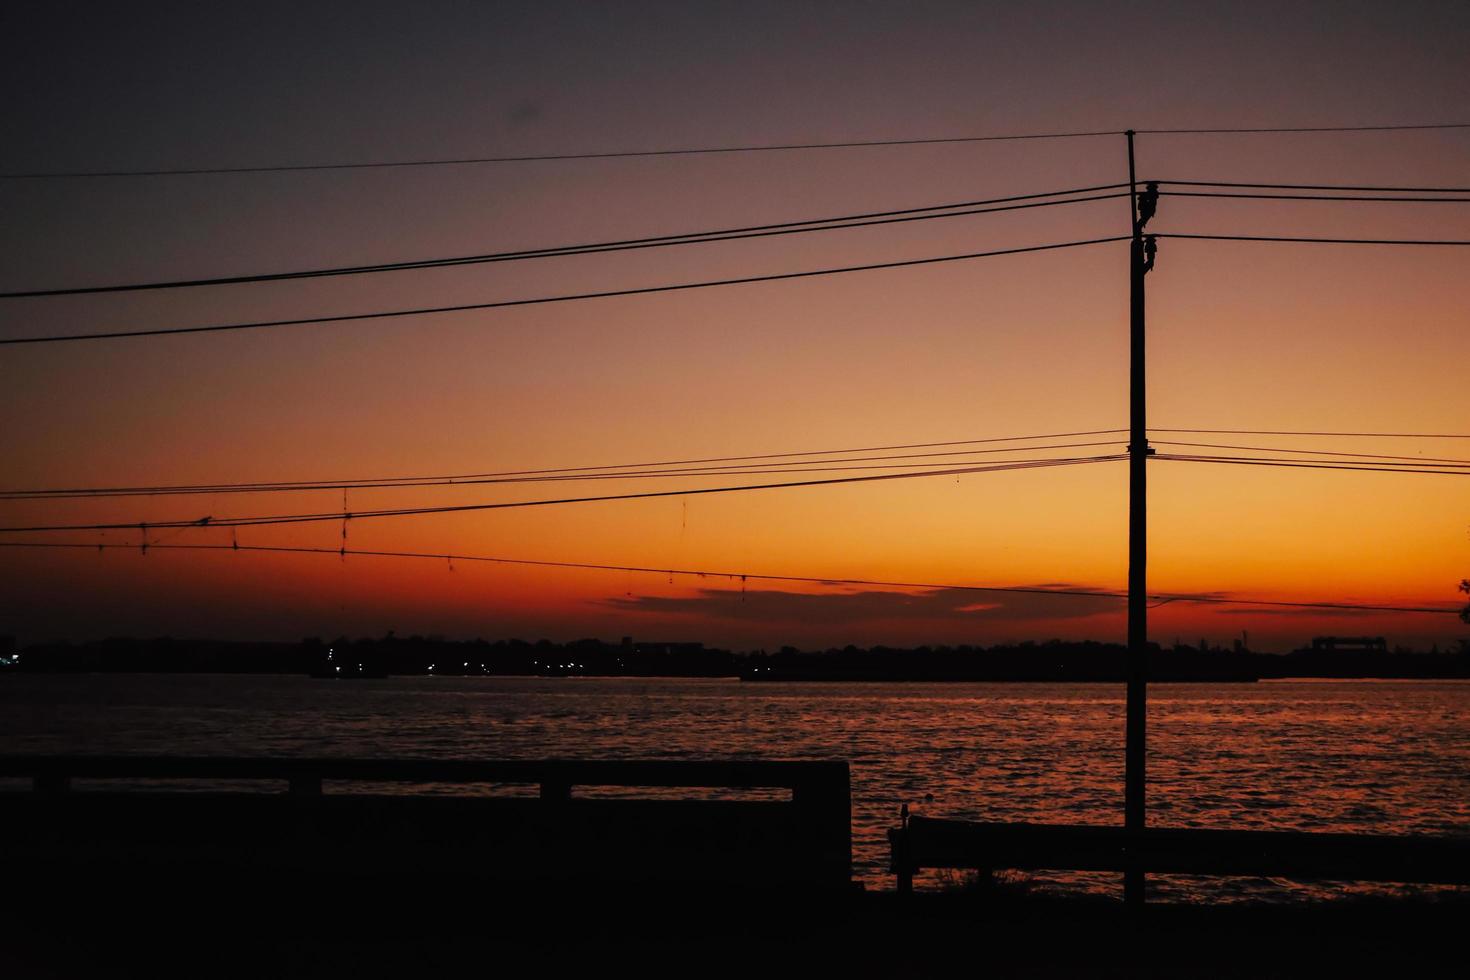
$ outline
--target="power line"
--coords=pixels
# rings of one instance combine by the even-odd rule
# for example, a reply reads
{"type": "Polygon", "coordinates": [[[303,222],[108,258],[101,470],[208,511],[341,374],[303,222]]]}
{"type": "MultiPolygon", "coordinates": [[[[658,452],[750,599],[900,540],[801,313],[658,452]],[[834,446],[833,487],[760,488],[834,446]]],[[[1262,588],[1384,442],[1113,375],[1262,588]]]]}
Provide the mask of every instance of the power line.
{"type": "MultiPolygon", "coordinates": [[[[307,492],[313,490],[340,490],[397,488],[404,489],[429,488],[445,486],[467,487],[485,485],[564,482],[602,480],[670,479],[712,476],[789,474],[839,471],[909,469],[935,466],[933,458],[917,463],[868,463],[867,459],[882,459],[894,457],[870,457],[865,459],[834,459],[785,464],[770,463],[761,468],[732,466],[666,470],[627,471],[602,473],[578,473],[554,476],[470,479],[390,483],[329,484],[310,486],[253,486],[213,489],[190,489],[94,492],[65,494],[0,494],[0,500],[108,499],[121,497],[284,492],[307,492]],[[863,465],[818,465],[825,463],[859,463],[863,465]]],[[[1124,445],[1115,441],[1031,447],[1037,450],[1124,445]]],[[[899,458],[968,455],[973,453],[934,453],[899,458]]],[[[1047,459],[1022,459],[998,461],[1008,463],[1043,462],[1047,459]]],[[[975,460],[952,460],[952,464],[979,462],[975,460]]],[[[1000,450],[981,450],[974,453],[995,452],[1000,450]]]]}
{"type": "MultiPolygon", "coordinates": [[[[239,483],[118,487],[72,487],[33,491],[9,490],[0,493],[79,493],[109,491],[160,491],[176,489],[221,490],[247,486],[286,486],[303,489],[348,489],[371,482],[402,482],[422,480],[460,480],[480,478],[678,466],[700,464],[790,459],[798,457],[911,449],[926,449],[939,447],[1017,442],[1116,434],[1125,429],[1104,429],[975,439],[786,452],[749,455],[578,466],[523,470],[509,470],[453,475],[436,474],[432,475],[377,477],[324,481],[258,481],[239,483]]],[[[1019,451],[1028,447],[1014,447],[1019,451]]]]}
{"type": "MultiPolygon", "coordinates": [[[[148,549],[187,550],[221,550],[357,556],[486,562],[504,564],[686,576],[827,584],[939,589],[944,588],[977,591],[1119,599],[1123,594],[1102,591],[1054,589],[1036,587],[949,585],[891,582],[872,580],[733,572],[723,571],[508,558],[493,556],[437,553],[301,547],[210,544],[150,545],[148,549]]],[[[0,547],[123,550],[138,550],[138,545],[109,543],[0,542],[0,547]]]]}
{"type": "MultiPolygon", "coordinates": [[[[535,482],[583,478],[624,479],[652,476],[658,477],[813,471],[821,464],[850,463],[869,464],[894,460],[977,455],[1001,452],[1028,452],[1113,445],[1111,441],[1032,445],[1014,443],[1120,434],[1125,429],[1102,429],[961,440],[730,456],[451,474],[381,476],[308,481],[286,480],[192,484],[0,489],[0,500],[84,499],[133,496],[150,496],[452,486],[469,486],[488,483],[535,482]],[[956,446],[994,445],[1009,444],[997,449],[964,448],[935,452],[856,457],[842,454],[883,452],[956,446]],[[806,470],[771,469],[783,465],[801,466],[806,470]]],[[[1420,464],[1470,465],[1470,459],[1359,453],[1346,451],[1163,440],[1154,440],[1155,445],[1399,461],[1420,464]]],[[[1156,428],[1155,433],[1220,433],[1331,437],[1427,438],[1470,438],[1470,434],[1377,433],[1265,430],[1174,429],[1156,428]]],[[[875,465],[847,467],[852,469],[883,468],[875,465]]]]}
{"type": "Polygon", "coordinates": [[[1437,187],[1389,185],[1298,184],[1286,183],[1252,183],[1217,181],[1187,180],[1159,180],[1151,182],[1163,185],[1219,187],[1257,189],[1342,191],[1395,193],[1470,193],[1470,187],[1437,187]]]}
{"type": "MultiPolygon", "coordinates": [[[[767,465],[763,468],[747,467],[716,467],[674,470],[627,471],[596,474],[572,474],[559,476],[433,481],[406,483],[370,483],[305,487],[284,486],[276,487],[265,486],[207,490],[111,492],[43,495],[0,495],[0,500],[52,500],[236,494],[243,493],[304,492],[315,490],[406,489],[594,481],[656,479],[682,479],[711,476],[800,474],[809,473],[911,469],[936,466],[938,461],[928,458],[925,462],[851,465],[817,465],[823,462],[857,464],[860,460],[839,460],[767,465]]],[[[1119,442],[1070,444],[1077,447],[1113,446],[1121,448],[1126,444],[1119,442]]],[[[1048,462],[1050,457],[993,461],[1009,463],[1048,462]]],[[[950,465],[981,461],[968,460],[949,460],[950,465]]]]}
{"type": "Polygon", "coordinates": [[[1206,428],[1168,428],[1150,427],[1148,431],[1164,433],[1253,435],[1308,436],[1355,438],[1359,437],[1415,439],[1470,439],[1470,434],[1436,433],[1349,432],[1339,431],[1269,430],[1253,430],[1206,428]]]}
{"type": "MultiPolygon", "coordinates": [[[[309,481],[98,488],[21,489],[0,491],[0,500],[55,500],[196,495],[295,492],[364,489],[403,489],[596,480],[662,479],[713,476],[776,474],[916,468],[933,465],[933,457],[969,456],[1003,452],[1027,452],[1120,445],[1117,441],[1091,441],[1086,442],[879,456],[823,458],[676,469],[624,469],[605,467],[552,471],[547,475],[516,475],[518,471],[482,475],[474,474],[440,477],[412,477],[349,481],[309,481]],[[896,460],[925,459],[922,463],[889,463],[896,460]]],[[[1393,466],[1418,466],[1453,469],[1470,467],[1470,458],[1449,458],[1358,453],[1344,451],[1161,440],[1153,440],[1153,445],[1280,453],[1377,461],[1393,466]]],[[[999,462],[1031,462],[1037,460],[1017,459],[999,462]]]]}
{"type": "Polygon", "coordinates": [[[1250,127],[1135,129],[1137,135],[1238,134],[1382,132],[1397,131],[1470,129],[1470,123],[1435,123],[1431,124],[1409,124],[1321,127],[1250,127]]]}
{"type": "MultiPolygon", "coordinates": [[[[455,486],[472,486],[488,484],[552,482],[575,480],[609,480],[745,474],[819,472],[823,471],[908,468],[934,466],[934,457],[963,456],[1121,445],[1118,440],[1036,445],[863,457],[837,457],[669,469],[624,469],[590,467],[591,472],[574,470],[545,475],[516,475],[513,471],[502,474],[406,478],[394,480],[330,481],[161,486],[124,488],[27,489],[0,491],[0,500],[100,499],[117,497],[247,493],[455,486]],[[924,459],[922,463],[887,464],[895,459],[924,459]],[[826,465],[844,463],[865,464],[849,466],[826,465]]],[[[1024,462],[1033,460],[1019,459],[1000,462],[1024,462]]]]}
{"type": "Polygon", "coordinates": [[[1470,458],[1446,458],[1394,455],[1357,453],[1331,450],[1317,450],[1288,447],[1269,447],[1160,440],[1152,440],[1152,445],[1239,450],[1243,451],[1289,453],[1303,455],[1362,458],[1376,460],[1403,461],[1416,464],[1443,464],[1449,466],[1470,466],[1470,458]]]}
{"type": "Polygon", "coordinates": [[[556,505],[702,495],[860,483],[1017,470],[1113,461],[1126,458],[1122,454],[1072,458],[1034,460],[918,472],[892,473],[766,484],[694,488],[568,498],[426,507],[402,508],[230,518],[217,518],[211,515],[195,519],[0,528],[0,533],[155,529],[201,527],[232,527],[327,522],[482,511],[556,505]]]}
{"type": "Polygon", "coordinates": [[[1344,462],[1318,462],[1277,458],[1213,456],[1173,454],[1157,454],[1150,459],[1205,463],[1351,471],[1454,476],[1470,476],[1470,470],[1434,468],[1410,468],[1412,464],[1396,464],[1382,463],[1375,465],[1344,462]]]}
{"type": "Polygon", "coordinates": [[[1252,242],[1331,244],[1393,245],[1406,246],[1470,246],[1470,240],[1426,240],[1335,238],[1266,236],[1224,235],[1173,233],[1151,233],[1151,237],[1163,239],[1183,239],[1252,242]]]}
{"type": "Polygon", "coordinates": [[[241,284],[407,271],[592,254],[672,246],[711,243],[885,225],[1115,199],[1128,196],[1126,192],[987,207],[981,205],[1111,189],[1125,185],[1107,185],[1096,187],[909,209],[651,237],[482,254],[372,264],[219,277],[0,292],[0,298],[33,298],[241,284]]]}
{"type": "MultiPolygon", "coordinates": [[[[148,550],[228,551],[421,559],[639,573],[668,576],[807,583],[811,584],[964,591],[1113,599],[1126,599],[1128,594],[1115,591],[1014,586],[981,586],[968,584],[903,582],[866,579],[768,574],[711,570],[526,559],[466,554],[227,544],[149,544],[148,550]]],[[[1458,610],[1428,606],[1404,606],[1335,602],[1292,601],[1191,594],[1155,594],[1147,597],[1152,601],[1231,605],[1242,605],[1455,615],[1458,610]]],[[[116,543],[0,542],[0,547],[87,550],[138,550],[140,546],[116,543]]]]}
{"type": "MultiPolygon", "coordinates": [[[[1130,236],[1112,236],[1101,238],[917,259],[736,278],[469,304],[290,319],[193,326],[0,339],[0,345],[30,344],[85,341],[231,331],[427,315],[659,293],[918,266],[988,257],[1055,250],[1128,240],[1130,236]]],[[[1468,240],[1421,240],[1322,238],[1157,233],[1151,237],[1161,238],[1261,242],[1446,246],[1469,246],[1468,240]]]]}
{"type": "MultiPolygon", "coordinates": [[[[884,447],[853,450],[827,450],[748,457],[717,458],[687,462],[716,464],[673,469],[679,462],[560,468],[552,470],[529,470],[437,476],[415,476],[326,481],[290,481],[82,488],[76,487],[0,490],[0,500],[108,499],[120,497],[258,493],[364,489],[419,488],[572,481],[771,474],[929,467],[932,462],[894,464],[890,461],[1096,447],[1117,445],[1117,441],[1089,441],[982,449],[966,449],[878,456],[833,456],[791,459],[828,453],[876,451],[884,447]]],[[[1444,458],[1268,446],[1153,440],[1153,445],[1359,459],[1448,469],[1470,467],[1470,458],[1444,458]]],[[[966,441],[965,445],[989,442],[1010,442],[1045,436],[966,441]]],[[[951,445],[955,443],[912,444],[912,446],[951,445]]],[[[1029,462],[1035,460],[1017,459],[999,462],[1029,462]]]]}
{"type": "Polygon", "coordinates": [[[1433,607],[1418,607],[1319,601],[1292,601],[1191,595],[1187,594],[1149,595],[1149,600],[1163,600],[1171,602],[1189,602],[1205,604],[1240,605],[1253,605],[1294,608],[1340,609],[1346,610],[1438,614],[1457,614],[1458,610],[1433,607]]]}
{"type": "MultiPolygon", "coordinates": [[[[387,273],[605,253],[663,247],[703,244],[887,225],[1119,199],[1127,193],[1113,193],[985,207],[979,205],[1115,189],[1118,184],[925,207],[631,239],[498,252],[358,265],[177,280],[165,280],[90,286],[0,291],[0,299],[53,297],[230,285],[387,273]]],[[[1470,203],[1470,197],[1259,194],[1248,193],[1164,191],[1162,196],[1194,198],[1399,203],[1470,203]]]]}
{"type": "Polygon", "coordinates": [[[997,256],[1055,250],[1128,240],[1130,236],[1113,236],[1094,239],[889,262],[714,280],[480,303],[304,318],[193,326],[0,339],[0,345],[51,343],[202,333],[307,325],[448,313],[659,293],[909,267],[997,256]]]}
{"type": "MultiPolygon", "coordinates": [[[[639,150],[449,158],[427,158],[389,161],[345,162],[318,164],[284,164],[226,167],[168,168],[127,170],[13,172],[0,174],[0,179],[53,179],[208,175],[397,168],[541,162],[838,149],[1101,137],[1124,135],[1123,129],[1019,134],[767,144],[639,150]]],[[[1376,132],[1470,128],[1470,123],[1422,124],[1333,127],[1186,128],[1135,129],[1138,135],[1313,133],[1338,132],[1376,132]]]]}
{"type": "Polygon", "coordinates": [[[17,172],[0,174],[0,179],[45,179],[200,175],[399,168],[585,160],[858,148],[1075,138],[1121,135],[1121,131],[1080,131],[1020,134],[796,143],[597,152],[335,163],[203,168],[182,168],[139,170],[17,172]]]}
{"type": "Polygon", "coordinates": [[[1470,197],[1442,197],[1363,195],[1282,194],[1260,193],[1165,191],[1159,192],[1165,197],[1258,200],[1322,201],[1341,202],[1443,203],[1470,203],[1470,197]]]}

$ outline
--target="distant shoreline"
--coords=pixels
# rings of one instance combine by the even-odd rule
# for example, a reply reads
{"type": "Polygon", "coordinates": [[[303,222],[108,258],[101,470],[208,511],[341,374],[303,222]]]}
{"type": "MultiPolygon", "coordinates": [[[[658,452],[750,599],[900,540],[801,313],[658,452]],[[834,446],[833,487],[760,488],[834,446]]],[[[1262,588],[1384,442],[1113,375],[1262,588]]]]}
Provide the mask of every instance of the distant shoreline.
{"type": "MultiPolygon", "coordinates": [[[[422,673],[418,674],[380,674],[370,677],[354,677],[350,680],[400,680],[424,677],[459,680],[721,680],[734,683],[756,683],[760,685],[882,685],[887,682],[901,685],[1126,685],[1124,677],[850,677],[846,676],[770,677],[754,682],[734,674],[562,674],[422,673]]],[[[1470,683],[1470,676],[1393,676],[1389,674],[1362,674],[1358,676],[1312,676],[1308,674],[1284,674],[1278,677],[1255,677],[1251,679],[1215,679],[1211,677],[1149,677],[1151,685],[1267,685],[1275,683],[1470,683]]],[[[319,680],[300,671],[232,670],[0,670],[0,676],[60,677],[300,677],[304,680],[319,680]]]]}
{"type": "MultiPolygon", "coordinates": [[[[546,641],[457,641],[420,637],[397,637],[391,634],[381,638],[324,640],[311,638],[295,643],[119,638],[80,644],[58,643],[0,650],[0,673],[297,674],[327,680],[362,680],[392,676],[451,676],[737,678],[750,683],[1124,683],[1132,665],[1127,649],[1116,643],[1047,641],[983,647],[856,648],[739,653],[692,642],[583,640],[559,644],[546,641]]],[[[1144,671],[1151,683],[1248,683],[1276,679],[1470,679],[1470,644],[1454,652],[1390,650],[1380,637],[1370,649],[1324,645],[1281,654],[1201,646],[1149,647],[1144,671]]]]}

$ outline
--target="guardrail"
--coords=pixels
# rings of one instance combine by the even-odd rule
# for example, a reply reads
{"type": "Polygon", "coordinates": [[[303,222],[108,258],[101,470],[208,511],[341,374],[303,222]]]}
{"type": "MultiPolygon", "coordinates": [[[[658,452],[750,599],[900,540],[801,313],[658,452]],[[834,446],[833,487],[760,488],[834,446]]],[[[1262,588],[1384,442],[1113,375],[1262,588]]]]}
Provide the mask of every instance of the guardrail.
{"type": "Polygon", "coordinates": [[[971,822],[914,816],[889,833],[893,868],[900,892],[912,891],[913,876],[924,869],[1129,871],[1217,876],[1283,877],[1308,879],[1470,885],[1470,839],[1330,833],[1161,828],[1130,831],[1122,827],[971,822]]]}
{"type": "Polygon", "coordinates": [[[49,869],[160,865],[363,875],[448,873],[523,881],[675,882],[768,887],[773,884],[848,885],[851,874],[851,803],[848,765],[839,761],[527,760],[334,759],[97,756],[0,756],[0,777],[30,779],[31,791],[0,793],[0,865],[45,874],[49,869]],[[536,797],[353,792],[352,783],[536,785],[536,797]],[[698,787],[721,789],[790,789],[790,800],[668,799],[665,790],[698,787]],[[577,787],[642,787],[658,789],[662,798],[596,798],[575,795],[577,787]],[[86,787],[84,780],[206,781],[202,790],[183,791],[152,786],[86,787]],[[279,781],[288,792],[219,790],[218,783],[279,781]],[[347,782],[345,793],[328,785],[347,782]]]}

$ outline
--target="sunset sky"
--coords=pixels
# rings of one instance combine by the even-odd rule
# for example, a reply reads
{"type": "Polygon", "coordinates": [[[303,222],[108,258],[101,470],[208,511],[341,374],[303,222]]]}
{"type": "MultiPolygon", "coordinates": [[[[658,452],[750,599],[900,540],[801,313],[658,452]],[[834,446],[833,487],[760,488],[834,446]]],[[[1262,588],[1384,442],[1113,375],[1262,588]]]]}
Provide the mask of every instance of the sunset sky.
{"type": "MultiPolygon", "coordinates": [[[[0,25],[5,104],[0,173],[209,168],[1108,130],[1466,122],[1470,5],[1462,3],[746,3],[8,5],[0,25]]],[[[605,465],[1112,429],[1127,426],[1127,245],[1117,244],[697,291],[268,330],[0,348],[0,448],[6,489],[334,479],[605,465]]],[[[444,166],[176,176],[0,180],[0,291],[271,272],[632,238],[1112,184],[1128,179],[1123,137],[444,166]]],[[[407,559],[224,552],[4,549],[0,556],[0,631],[24,642],[121,634],[271,638],[349,634],[690,639],[737,648],[1123,638],[1123,604],[1114,600],[812,584],[407,559]]],[[[350,522],[347,548],[898,582],[1120,590],[1126,579],[1127,464],[1104,464],[797,489],[350,522]]],[[[1149,422],[1161,428],[1470,433],[1468,249],[1163,241],[1149,282],[1149,422]]],[[[1470,565],[1470,483],[1465,477],[1228,466],[1157,460],[1150,465],[1151,591],[1451,608],[1470,565]]],[[[436,307],[900,260],[1128,234],[1128,201],[1120,200],[775,238],[297,282],[0,301],[0,338],[436,307]]],[[[1463,186],[1470,182],[1470,129],[1364,133],[1139,136],[1138,177],[1268,183],[1463,186]]],[[[1163,198],[1151,232],[1470,240],[1470,206],[1163,198]]],[[[1321,634],[1386,635],[1391,644],[1444,646],[1470,634],[1455,616],[1286,610],[1173,602],[1150,612],[1150,638],[1289,649],[1321,634]]],[[[0,525],[64,524],[343,510],[342,491],[0,503],[0,525]]],[[[754,476],[350,491],[348,511],[764,482],[754,476]]],[[[1470,459],[1470,440],[1158,435],[1156,439],[1470,459]]],[[[339,548],[341,523],[240,529],[239,544],[339,548]]],[[[139,532],[0,535],[2,541],[139,543],[139,532]]],[[[231,543],[227,529],[151,532],[158,543],[231,543]]]]}

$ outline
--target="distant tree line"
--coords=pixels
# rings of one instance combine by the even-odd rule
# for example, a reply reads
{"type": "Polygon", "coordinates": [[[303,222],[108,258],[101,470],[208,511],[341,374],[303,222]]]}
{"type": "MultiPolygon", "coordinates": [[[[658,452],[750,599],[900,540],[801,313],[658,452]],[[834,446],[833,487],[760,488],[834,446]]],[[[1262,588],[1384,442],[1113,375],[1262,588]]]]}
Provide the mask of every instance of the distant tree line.
{"type": "MultiPolygon", "coordinates": [[[[990,646],[848,647],[814,651],[785,647],[775,652],[738,653],[688,642],[606,641],[588,639],[559,644],[546,640],[457,641],[438,637],[389,635],[379,638],[322,640],[314,637],[295,643],[116,638],[86,643],[37,645],[0,657],[0,670],[27,672],[244,673],[299,674],[342,679],[406,675],[463,676],[739,677],[754,681],[1123,681],[1128,667],[1126,648],[1115,643],[1051,641],[990,646]]],[[[1149,645],[1148,674],[1153,681],[1247,681],[1261,678],[1314,677],[1470,678],[1470,645],[1462,641],[1455,652],[1372,649],[1306,649],[1283,655],[1252,652],[1237,642],[1231,650],[1201,644],[1167,647],[1149,645]]]]}

